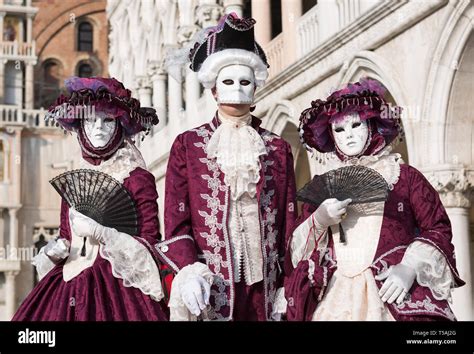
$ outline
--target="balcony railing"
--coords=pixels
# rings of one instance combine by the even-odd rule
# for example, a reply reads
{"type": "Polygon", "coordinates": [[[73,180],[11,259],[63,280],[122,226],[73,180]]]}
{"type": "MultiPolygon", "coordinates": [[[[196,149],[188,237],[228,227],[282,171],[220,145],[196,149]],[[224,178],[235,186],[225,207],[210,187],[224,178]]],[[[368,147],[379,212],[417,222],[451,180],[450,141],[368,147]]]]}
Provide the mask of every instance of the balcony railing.
{"type": "Polygon", "coordinates": [[[283,33],[281,33],[269,42],[265,49],[267,56],[268,63],[270,64],[269,73],[269,78],[281,72],[284,67],[285,63],[283,54],[284,46],[283,33]]]}
{"type": "Polygon", "coordinates": [[[301,17],[297,30],[299,45],[299,53],[302,57],[313,49],[316,48],[319,43],[320,38],[319,38],[318,9],[318,5],[316,5],[301,17]]]}
{"type": "Polygon", "coordinates": [[[0,56],[5,59],[30,59],[36,57],[35,50],[35,40],[31,43],[26,43],[15,41],[4,41],[0,43],[0,56]]]}
{"type": "Polygon", "coordinates": [[[53,128],[55,124],[50,121],[45,121],[44,118],[46,114],[46,109],[25,109],[18,106],[12,105],[0,105],[0,125],[6,124],[23,125],[27,127],[34,128],[53,128]]]}

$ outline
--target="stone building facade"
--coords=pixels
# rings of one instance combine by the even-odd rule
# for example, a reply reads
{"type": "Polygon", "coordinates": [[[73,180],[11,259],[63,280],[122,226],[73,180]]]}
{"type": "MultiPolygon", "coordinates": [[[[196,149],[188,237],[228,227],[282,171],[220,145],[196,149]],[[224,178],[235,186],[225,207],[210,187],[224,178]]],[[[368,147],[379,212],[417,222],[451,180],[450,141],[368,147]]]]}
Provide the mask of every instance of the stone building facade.
{"type": "Polygon", "coordinates": [[[473,248],[474,212],[471,193],[474,176],[473,166],[474,150],[473,119],[471,107],[474,78],[474,38],[473,27],[474,9],[471,0],[321,0],[317,1],[297,0],[143,0],[108,0],[107,15],[110,22],[109,73],[131,87],[143,103],[153,105],[159,112],[160,124],[140,146],[149,167],[155,176],[159,193],[160,216],[163,215],[164,180],[170,146],[177,134],[211,119],[216,106],[210,93],[202,90],[195,75],[188,68],[165,66],[164,59],[169,50],[186,46],[194,33],[201,28],[215,24],[221,15],[230,11],[251,16],[257,20],[256,31],[257,39],[266,51],[270,65],[270,77],[265,86],[257,91],[257,103],[255,115],[262,118],[264,127],[284,137],[293,145],[298,188],[319,170],[318,162],[299,145],[296,129],[300,112],[316,98],[323,98],[342,84],[368,76],[381,82],[389,91],[393,102],[405,108],[402,118],[406,142],[397,148],[407,162],[421,170],[440,193],[452,223],[458,268],[467,285],[454,292],[454,310],[460,320],[473,320],[473,248]]]}
{"type": "Polygon", "coordinates": [[[37,279],[31,259],[48,240],[58,235],[60,204],[60,198],[49,183],[50,179],[63,172],[75,168],[81,151],[73,136],[63,134],[61,130],[44,121],[45,110],[60,91],[64,78],[74,75],[108,75],[108,27],[105,13],[106,1],[12,0],[2,0],[0,4],[0,27],[4,33],[0,39],[0,257],[0,320],[9,320],[20,303],[33,287],[37,279]]]}

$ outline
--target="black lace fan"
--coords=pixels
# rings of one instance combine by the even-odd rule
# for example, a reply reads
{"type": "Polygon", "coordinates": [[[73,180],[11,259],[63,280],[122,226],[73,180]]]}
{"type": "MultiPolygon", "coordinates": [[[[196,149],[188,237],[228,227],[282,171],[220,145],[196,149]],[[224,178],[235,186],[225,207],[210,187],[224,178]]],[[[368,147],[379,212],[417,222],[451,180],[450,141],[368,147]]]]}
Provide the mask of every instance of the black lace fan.
{"type": "MultiPolygon", "coordinates": [[[[122,184],[109,175],[98,171],[86,169],[79,169],[66,172],[52,179],[50,183],[67,203],[69,207],[73,207],[79,212],[89,217],[104,226],[114,228],[121,232],[136,236],[138,232],[138,216],[135,204],[128,191],[124,188],[122,184]]],[[[85,255],[85,250],[84,246],[81,255],[85,255]]]]}
{"type": "MultiPolygon", "coordinates": [[[[301,189],[297,193],[297,200],[312,204],[318,206],[325,200],[329,198],[335,198],[339,200],[352,199],[351,204],[357,204],[386,201],[388,197],[389,187],[384,178],[376,170],[362,166],[348,166],[329,171],[322,175],[316,176],[301,189]]],[[[345,242],[345,237],[341,225],[339,224],[341,238],[341,242],[345,242]]]]}

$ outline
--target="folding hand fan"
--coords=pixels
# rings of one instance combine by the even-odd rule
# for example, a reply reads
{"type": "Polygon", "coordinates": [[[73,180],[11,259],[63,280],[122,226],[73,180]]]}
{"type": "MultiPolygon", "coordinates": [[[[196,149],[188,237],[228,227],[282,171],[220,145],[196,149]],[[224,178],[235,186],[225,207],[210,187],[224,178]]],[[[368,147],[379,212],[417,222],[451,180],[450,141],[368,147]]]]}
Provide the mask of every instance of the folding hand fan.
{"type": "MultiPolygon", "coordinates": [[[[67,203],[71,207],[94,220],[103,226],[115,228],[119,231],[132,235],[136,235],[138,231],[138,216],[134,201],[127,190],[119,182],[109,175],[98,171],[87,169],[79,169],[66,172],[52,179],[50,183],[67,203]]],[[[83,248],[81,255],[85,255],[85,248],[83,248]]]]}
{"type": "MultiPolygon", "coordinates": [[[[325,200],[329,198],[335,198],[339,200],[352,199],[351,204],[357,204],[386,201],[388,197],[389,187],[384,178],[376,170],[362,166],[347,166],[331,170],[322,175],[317,175],[301,189],[297,193],[297,200],[298,200],[318,206],[325,200]]],[[[341,242],[345,242],[345,236],[341,226],[339,223],[341,242]]]]}

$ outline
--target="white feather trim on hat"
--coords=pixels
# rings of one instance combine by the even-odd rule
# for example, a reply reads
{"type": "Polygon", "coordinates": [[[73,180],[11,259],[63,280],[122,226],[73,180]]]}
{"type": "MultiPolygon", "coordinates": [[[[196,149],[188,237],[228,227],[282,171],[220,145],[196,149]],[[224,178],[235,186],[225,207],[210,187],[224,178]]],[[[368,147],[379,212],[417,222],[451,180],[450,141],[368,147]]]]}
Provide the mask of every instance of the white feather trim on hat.
{"type": "Polygon", "coordinates": [[[249,51],[241,49],[225,49],[212,54],[204,61],[198,72],[198,78],[205,88],[210,89],[214,87],[219,72],[223,67],[231,65],[244,65],[253,69],[257,86],[262,86],[265,82],[268,76],[268,72],[266,64],[263,61],[258,55],[249,51]]]}

